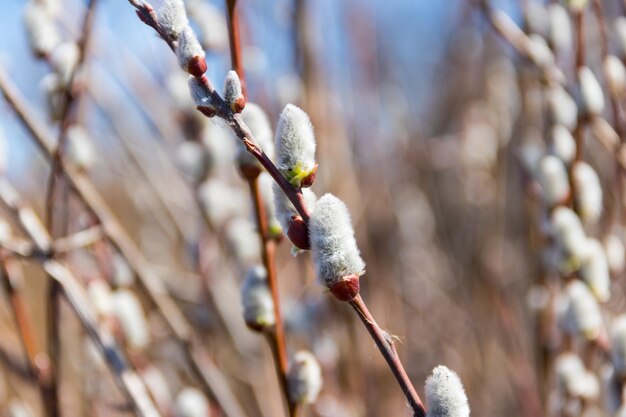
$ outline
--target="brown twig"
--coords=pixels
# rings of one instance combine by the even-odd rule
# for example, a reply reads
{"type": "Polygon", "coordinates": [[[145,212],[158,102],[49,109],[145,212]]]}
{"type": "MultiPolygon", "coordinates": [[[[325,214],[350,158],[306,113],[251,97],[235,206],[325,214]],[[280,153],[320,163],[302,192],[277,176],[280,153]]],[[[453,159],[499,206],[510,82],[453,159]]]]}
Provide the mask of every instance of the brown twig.
{"type": "Polygon", "coordinates": [[[233,69],[239,77],[241,84],[244,99],[246,102],[248,97],[242,60],[241,53],[239,21],[239,16],[237,4],[237,0],[226,0],[227,10],[230,47],[231,63],[233,69]]]}
{"type": "Polygon", "coordinates": [[[370,334],[393,373],[397,381],[401,387],[414,413],[414,417],[426,417],[426,410],[420,398],[412,384],[398,356],[392,336],[380,328],[367,308],[361,296],[357,295],[358,296],[348,303],[353,307],[356,312],[370,334]]]}
{"type": "Polygon", "coordinates": [[[275,320],[275,324],[272,330],[268,331],[268,338],[274,357],[278,375],[289,411],[289,415],[292,416],[298,406],[292,402],[290,398],[287,378],[289,365],[288,360],[284,328],[281,311],[277,277],[275,263],[275,241],[269,235],[267,218],[263,201],[259,186],[259,177],[258,176],[248,179],[249,186],[254,205],[256,222],[258,227],[260,239],[263,264],[266,270],[268,283],[272,297],[275,320]]]}

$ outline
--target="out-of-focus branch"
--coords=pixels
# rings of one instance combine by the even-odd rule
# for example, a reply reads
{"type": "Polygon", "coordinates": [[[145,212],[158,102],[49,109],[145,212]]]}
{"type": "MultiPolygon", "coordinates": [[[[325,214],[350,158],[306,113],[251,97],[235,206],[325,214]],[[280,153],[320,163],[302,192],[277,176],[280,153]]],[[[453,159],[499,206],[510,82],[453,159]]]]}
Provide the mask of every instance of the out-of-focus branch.
{"type": "MultiPolygon", "coordinates": [[[[142,287],[165,321],[168,327],[182,346],[188,364],[205,392],[216,400],[229,417],[241,417],[245,415],[235,396],[226,382],[226,378],[210,359],[209,355],[203,348],[193,341],[191,326],[165,288],[158,275],[153,270],[136,245],[119,222],[89,178],[73,166],[61,160],[61,172],[67,178],[70,185],[89,210],[95,215],[103,229],[104,233],[125,258],[138,277],[142,287]]],[[[47,159],[51,160],[54,154],[52,141],[46,131],[29,111],[25,101],[4,72],[0,68],[0,90],[34,139],[36,144],[47,159]]]]}

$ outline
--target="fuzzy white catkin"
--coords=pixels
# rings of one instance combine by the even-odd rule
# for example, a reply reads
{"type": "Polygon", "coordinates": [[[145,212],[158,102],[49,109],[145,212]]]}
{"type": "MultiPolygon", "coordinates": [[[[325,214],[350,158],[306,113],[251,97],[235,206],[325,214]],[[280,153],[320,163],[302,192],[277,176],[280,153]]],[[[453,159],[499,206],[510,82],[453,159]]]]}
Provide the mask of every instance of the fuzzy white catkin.
{"type": "Polygon", "coordinates": [[[95,310],[100,316],[107,317],[113,313],[114,303],[110,286],[102,279],[92,280],[88,285],[88,294],[95,310]]]}
{"type": "Polygon", "coordinates": [[[255,226],[248,218],[238,217],[229,222],[226,229],[226,234],[228,242],[239,264],[243,267],[247,267],[256,264],[261,256],[261,249],[258,234],[255,226]]]}
{"type": "Polygon", "coordinates": [[[536,34],[529,35],[528,51],[530,59],[539,67],[546,67],[554,64],[554,55],[552,51],[548,45],[545,39],[541,36],[536,34]]]}
{"type": "Polygon", "coordinates": [[[196,24],[199,30],[199,37],[202,44],[209,49],[214,50],[222,50],[226,48],[228,44],[228,31],[224,17],[223,12],[213,5],[202,0],[187,0],[187,8],[189,15],[196,24]]]}
{"type": "Polygon", "coordinates": [[[207,399],[202,392],[195,388],[191,387],[186,387],[180,391],[175,400],[175,413],[176,417],[205,417],[209,416],[210,409],[208,400],[207,399]]]}
{"type": "Polygon", "coordinates": [[[196,106],[207,107],[212,107],[212,100],[208,90],[197,78],[193,76],[189,76],[188,81],[189,90],[192,98],[196,106]]]}
{"type": "Polygon", "coordinates": [[[280,235],[282,231],[282,226],[277,217],[276,209],[274,203],[275,198],[273,185],[276,183],[267,172],[263,172],[258,176],[259,187],[268,224],[268,229],[270,236],[280,235]]]}
{"type": "Polygon", "coordinates": [[[610,278],[609,269],[603,246],[597,239],[588,239],[588,252],[587,256],[582,262],[580,272],[581,277],[587,284],[598,301],[605,302],[610,298],[610,278]]]}
{"type": "Polygon", "coordinates": [[[59,76],[64,85],[68,84],[79,59],[80,51],[78,45],[74,42],[66,42],[57,46],[53,51],[50,57],[50,62],[55,71],[59,76]]]}
{"type": "Polygon", "coordinates": [[[187,178],[195,182],[201,181],[206,177],[210,167],[210,158],[204,145],[196,141],[191,141],[187,140],[179,144],[177,152],[177,161],[178,165],[187,178]]]}
{"type": "Polygon", "coordinates": [[[147,320],[140,301],[132,291],[127,289],[119,289],[113,293],[113,303],[114,307],[113,312],[115,316],[118,320],[124,333],[128,345],[132,348],[141,350],[148,346],[150,342],[150,335],[147,320]]]}
{"type": "Polygon", "coordinates": [[[594,398],[598,396],[599,392],[599,382],[596,376],[591,372],[586,370],[584,365],[579,356],[572,353],[563,353],[557,357],[555,364],[555,371],[560,389],[573,397],[594,398]]]}
{"type": "Polygon", "coordinates": [[[609,267],[610,271],[616,274],[622,272],[626,264],[626,256],[624,244],[622,240],[618,236],[614,234],[610,234],[605,237],[603,242],[607,260],[609,267]]]}
{"type": "Polygon", "coordinates": [[[16,399],[12,399],[6,408],[6,417],[33,417],[34,415],[32,410],[27,405],[21,401],[16,399]]]}
{"type": "Polygon", "coordinates": [[[64,105],[66,99],[65,96],[63,83],[58,75],[54,73],[48,73],[41,80],[39,86],[43,93],[46,99],[46,104],[48,116],[52,120],[59,120],[62,116],[64,105]]]}
{"type": "Polygon", "coordinates": [[[53,17],[40,3],[31,1],[26,7],[24,13],[24,21],[30,47],[36,55],[49,55],[61,41],[61,39],[53,17]]]}
{"type": "Polygon", "coordinates": [[[568,12],[564,7],[557,3],[553,3],[548,6],[549,20],[550,20],[549,37],[550,41],[557,52],[562,53],[571,50],[573,42],[572,29],[571,21],[568,12]]]}
{"type": "Polygon", "coordinates": [[[332,194],[325,194],[316,203],[309,222],[309,231],[312,254],[317,276],[321,283],[329,287],[340,281],[346,276],[354,274],[359,276],[364,273],[365,263],[361,258],[355,239],[349,211],[345,204],[332,194]]]}
{"type": "Polygon", "coordinates": [[[567,0],[566,2],[571,11],[577,13],[575,12],[580,12],[586,8],[588,4],[588,0],[567,0]]]}
{"type": "Polygon", "coordinates": [[[552,127],[551,132],[551,152],[560,159],[568,166],[574,159],[576,150],[576,143],[570,131],[562,125],[557,124],[552,127]]]}
{"type": "MultiPolygon", "coordinates": [[[[272,162],[275,156],[273,134],[269,119],[261,107],[254,103],[248,102],[241,114],[244,122],[250,130],[254,139],[268,157],[272,162]]],[[[253,165],[260,166],[260,164],[246,149],[241,140],[236,140],[238,147],[237,160],[240,165],[253,165]]]]}
{"type": "Polygon", "coordinates": [[[250,268],[247,273],[242,284],[241,291],[241,300],[243,308],[244,319],[247,324],[260,327],[272,326],[275,324],[274,307],[272,296],[266,278],[266,271],[263,266],[257,265],[250,268]]]}
{"type": "Polygon", "coordinates": [[[605,102],[604,99],[604,94],[600,85],[596,77],[590,68],[586,67],[583,67],[578,70],[578,79],[581,105],[582,109],[587,113],[591,115],[599,115],[604,109],[605,102]]]}
{"type": "Polygon", "coordinates": [[[596,172],[590,165],[583,161],[575,162],[572,170],[573,180],[576,186],[576,201],[579,213],[582,220],[592,222],[598,221],[602,212],[603,206],[603,195],[600,180],[596,172]]]}
{"type": "Polygon", "coordinates": [[[611,343],[611,350],[613,363],[615,370],[618,374],[623,376],[626,375],[626,314],[621,314],[613,320],[610,331],[611,343]]]}
{"type": "MultiPolygon", "coordinates": [[[[275,182],[271,185],[274,191],[274,204],[277,218],[285,232],[289,230],[289,226],[293,217],[295,216],[299,216],[299,214],[289,199],[275,182]]],[[[303,193],[303,197],[305,205],[310,212],[314,211],[317,198],[314,192],[308,188],[302,189],[303,193]]]]}
{"type": "Polygon", "coordinates": [[[544,201],[550,206],[554,206],[566,199],[570,192],[569,182],[565,165],[560,159],[552,155],[548,155],[541,159],[539,167],[539,173],[538,180],[542,188],[544,201]]]}
{"type": "Polygon", "coordinates": [[[292,402],[300,404],[311,404],[315,402],[322,387],[322,374],[320,366],[314,355],[310,352],[302,350],[297,352],[294,356],[293,363],[289,371],[288,377],[289,395],[292,402]]]}
{"type": "Polygon", "coordinates": [[[67,139],[67,153],[68,159],[78,167],[85,170],[90,168],[94,165],[96,158],[96,153],[93,147],[92,141],[87,132],[83,127],[77,125],[73,125],[66,131],[67,139]]]}
{"type": "Polygon", "coordinates": [[[223,96],[226,103],[231,106],[238,100],[243,97],[241,82],[239,77],[236,71],[230,70],[227,74],[224,81],[223,96]]]}
{"type": "Polygon", "coordinates": [[[593,340],[599,336],[602,326],[602,318],[599,306],[593,295],[585,284],[578,279],[569,283],[559,298],[557,305],[559,322],[564,331],[574,336],[581,336],[586,339],[593,340]]]}
{"type": "Polygon", "coordinates": [[[179,36],[188,25],[188,20],[183,0],[165,0],[158,12],[159,22],[167,34],[176,40],[179,36]]]}
{"type": "Polygon", "coordinates": [[[570,94],[560,85],[551,87],[548,91],[548,102],[550,114],[554,123],[561,124],[571,131],[577,126],[578,109],[577,104],[570,94]]]}
{"type": "Polygon", "coordinates": [[[444,366],[440,365],[433,369],[432,373],[427,379],[425,383],[425,392],[428,406],[427,417],[468,417],[470,414],[470,410],[467,397],[460,379],[456,373],[444,366]]]}
{"type": "Polygon", "coordinates": [[[626,69],[620,59],[613,55],[608,55],[603,62],[603,66],[606,79],[610,93],[616,98],[618,99],[623,97],[626,90],[626,69]]]}
{"type": "Polygon", "coordinates": [[[232,187],[216,179],[207,179],[200,187],[198,193],[206,215],[213,226],[218,227],[224,225],[230,218],[248,215],[249,197],[240,188],[232,187]]]}
{"type": "Polygon", "coordinates": [[[282,111],[280,116],[276,133],[275,145],[277,156],[277,166],[289,180],[300,172],[309,172],[315,167],[315,155],[316,143],[312,125],[309,117],[303,110],[292,104],[288,104],[282,111]]]}
{"type": "Polygon", "coordinates": [[[588,250],[588,240],[579,217],[570,209],[566,207],[557,207],[552,214],[550,225],[551,233],[554,237],[557,243],[566,256],[571,257],[578,263],[587,256],[588,250]]]}
{"type": "Polygon", "coordinates": [[[195,57],[205,58],[205,53],[196,36],[192,28],[187,25],[180,34],[178,41],[178,45],[176,49],[176,53],[179,65],[186,71],[188,71],[188,66],[191,60],[195,57]]]}

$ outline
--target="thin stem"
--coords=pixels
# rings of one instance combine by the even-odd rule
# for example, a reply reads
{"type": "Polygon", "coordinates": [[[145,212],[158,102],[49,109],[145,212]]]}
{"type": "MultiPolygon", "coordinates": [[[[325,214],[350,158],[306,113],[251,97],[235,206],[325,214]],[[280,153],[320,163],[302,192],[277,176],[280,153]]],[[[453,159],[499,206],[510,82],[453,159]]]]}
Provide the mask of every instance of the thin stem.
{"type": "Polygon", "coordinates": [[[251,195],[254,203],[256,222],[258,227],[262,252],[262,260],[267,273],[268,284],[272,297],[275,320],[275,326],[268,336],[272,338],[271,345],[275,358],[278,375],[284,395],[290,411],[289,415],[293,416],[292,411],[293,405],[290,399],[289,394],[287,378],[288,372],[288,360],[283,322],[280,305],[280,298],[278,288],[278,283],[275,265],[275,241],[268,236],[268,227],[267,218],[260,190],[258,175],[254,178],[248,180],[251,195]]]}
{"type": "Polygon", "coordinates": [[[244,98],[247,102],[247,91],[241,53],[239,23],[239,16],[237,4],[237,0],[227,0],[228,25],[230,45],[231,64],[234,71],[235,70],[240,80],[244,98]]]}
{"type": "Polygon", "coordinates": [[[367,308],[360,294],[348,303],[353,307],[356,312],[370,334],[394,375],[397,381],[401,387],[410,405],[414,412],[414,417],[426,417],[426,410],[421,400],[409,378],[397,354],[393,340],[391,336],[380,328],[367,308]]]}

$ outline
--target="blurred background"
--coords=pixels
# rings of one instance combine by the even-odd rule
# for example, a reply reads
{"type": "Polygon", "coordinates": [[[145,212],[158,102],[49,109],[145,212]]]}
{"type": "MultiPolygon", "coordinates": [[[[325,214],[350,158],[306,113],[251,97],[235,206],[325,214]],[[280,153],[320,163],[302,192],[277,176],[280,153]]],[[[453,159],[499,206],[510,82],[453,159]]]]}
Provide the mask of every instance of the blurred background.
{"type": "MultiPolygon", "coordinates": [[[[292,102],[309,113],[316,133],[319,170],[313,190],[319,196],[330,191],[348,204],[367,272],[361,279],[362,295],[381,327],[395,336],[400,356],[421,397],[424,379],[441,363],[458,373],[466,388],[473,416],[556,415],[549,405],[554,379],[545,375],[545,351],[537,311],[546,311],[546,268],[542,266],[542,214],[534,182],[524,163],[531,158],[527,143],[542,145],[546,127],[541,75],[491,28],[479,6],[470,1],[238,0],[243,59],[249,100],[264,108],[274,129],[282,107],[292,102]]],[[[75,122],[88,136],[91,150],[74,150],[80,169],[90,178],[195,329],[198,339],[225,377],[247,416],[284,416],[272,355],[262,336],[248,331],[242,318],[239,288],[248,268],[260,261],[259,248],[244,237],[255,232],[247,188],[236,169],[237,140],[222,121],[200,117],[189,98],[186,78],[166,44],[136,18],[133,8],[125,1],[97,0],[91,39],[80,75],[81,96],[75,122]],[[202,150],[188,147],[189,143],[202,144],[202,150]]],[[[392,375],[363,326],[349,308],[333,299],[316,280],[309,253],[290,256],[291,243],[284,239],[277,249],[278,277],[289,353],[305,348],[316,354],[325,382],[317,402],[302,411],[304,416],[408,416],[412,414],[392,375]]],[[[174,405],[184,388],[199,387],[163,320],[139,288],[132,271],[117,251],[106,244],[102,251],[90,247],[68,253],[63,259],[88,288],[93,280],[104,279],[115,293],[126,289],[139,297],[146,319],[149,341],[136,347],[123,342],[164,415],[184,415],[174,405]]],[[[106,367],[96,357],[73,311],[64,303],[61,312],[61,401],[64,415],[130,415],[106,367]]],[[[24,18],[26,1],[3,0],[0,5],[0,65],[28,102],[29,111],[54,139],[60,132],[55,113],[55,60],[36,58],[29,44],[24,18]]],[[[50,166],[7,102],[0,102],[5,176],[42,218],[50,166]]],[[[7,362],[22,354],[8,298],[2,294],[0,344],[6,360],[0,370],[0,408],[9,416],[43,415],[35,383],[12,373],[7,362]]],[[[223,1],[195,0],[187,3],[190,20],[206,50],[209,77],[219,90],[230,64],[225,5],[223,1]]],[[[47,279],[36,262],[18,261],[21,287],[40,347],[45,343],[47,279]]],[[[614,229],[618,215],[613,156],[590,138],[586,156],[597,170],[605,186],[605,214],[593,230],[600,237],[614,229]]],[[[48,0],[56,4],[55,23],[63,43],[79,40],[87,2],[75,0],[48,0]]],[[[536,29],[528,23],[542,20],[540,9],[554,2],[533,0],[491,2],[530,33],[536,29]]],[[[56,216],[65,217],[69,232],[76,232],[91,222],[83,203],[70,192],[57,196],[56,216]]],[[[624,305],[622,272],[613,274],[615,289],[606,311],[620,312],[624,305]]],[[[588,60],[600,60],[596,20],[588,18],[588,60]]],[[[621,14],[617,1],[604,1],[604,13],[612,18],[621,14]]],[[[573,68],[573,49],[559,55],[561,67],[573,68]]],[[[5,210],[5,219],[20,236],[14,217],[5,210]]],[[[210,415],[223,415],[211,401],[210,415]]],[[[611,415],[592,406],[584,410],[611,415]]],[[[572,80],[572,69],[564,70],[565,78],[572,80]]]]}

